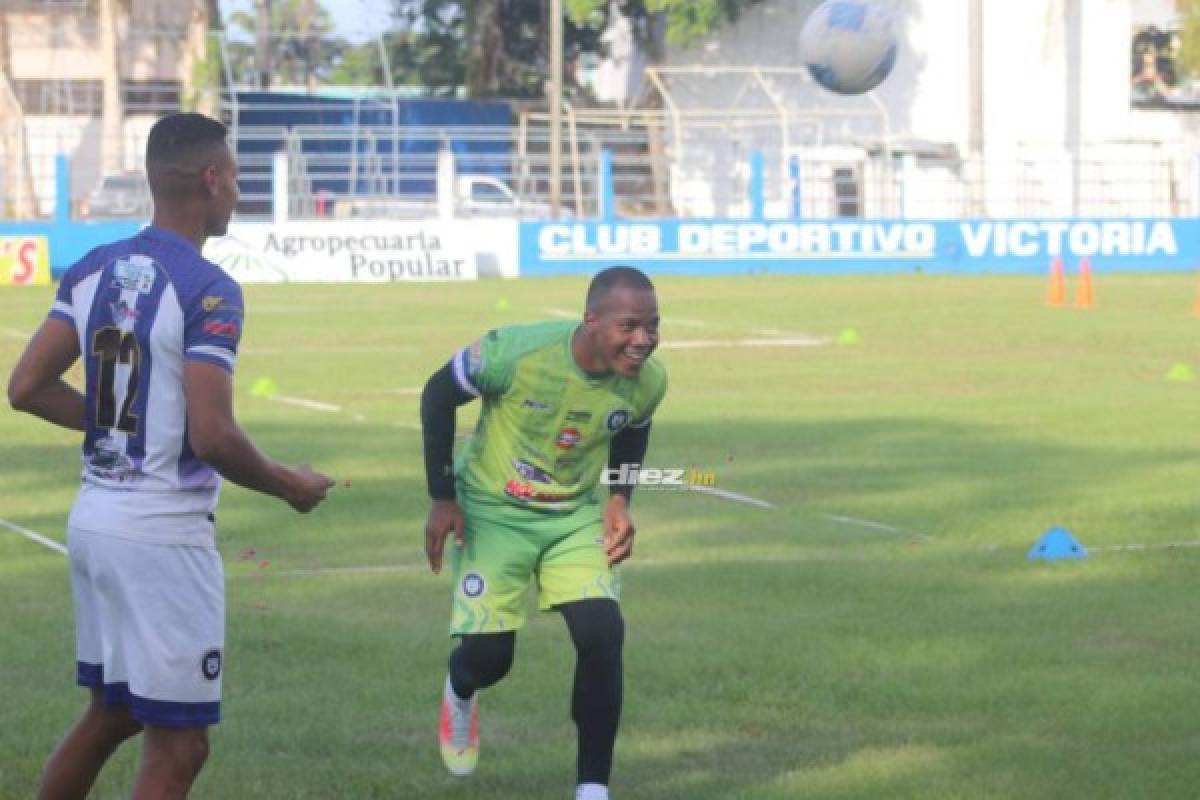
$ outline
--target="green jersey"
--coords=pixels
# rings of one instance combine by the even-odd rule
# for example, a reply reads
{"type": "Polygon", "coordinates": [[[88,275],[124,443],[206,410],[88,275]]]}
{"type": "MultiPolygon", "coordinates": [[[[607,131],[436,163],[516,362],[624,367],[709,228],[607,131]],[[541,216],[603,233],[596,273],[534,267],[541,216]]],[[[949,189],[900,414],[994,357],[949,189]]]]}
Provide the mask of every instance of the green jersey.
{"type": "Polygon", "coordinates": [[[607,466],[610,440],[626,426],[646,426],[666,391],[666,371],[652,355],[634,379],[615,374],[592,376],[580,369],[571,352],[571,340],[579,323],[568,320],[498,328],[455,355],[452,365],[456,381],[463,390],[483,398],[482,413],[472,441],[456,465],[456,476],[469,493],[520,506],[545,510],[570,511],[592,500],[603,468],[607,466]]]}

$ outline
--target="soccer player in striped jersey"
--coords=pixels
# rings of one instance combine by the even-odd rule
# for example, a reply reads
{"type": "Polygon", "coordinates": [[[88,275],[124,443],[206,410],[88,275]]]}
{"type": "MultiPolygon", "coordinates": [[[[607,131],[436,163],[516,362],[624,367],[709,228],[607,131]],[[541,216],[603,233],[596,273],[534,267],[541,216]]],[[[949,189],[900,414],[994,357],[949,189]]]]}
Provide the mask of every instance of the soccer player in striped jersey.
{"type": "Polygon", "coordinates": [[[624,623],[618,606],[619,576],[614,567],[631,554],[634,529],[629,513],[632,485],[611,485],[603,498],[597,492],[603,470],[619,474],[621,465],[641,464],[648,445],[651,417],[666,391],[666,371],[652,354],[658,342],[659,317],[654,287],[643,273],[630,267],[614,267],[597,274],[589,289],[582,321],[552,322],[496,329],[457,353],[425,386],[421,405],[428,489],[433,501],[426,525],[426,551],[432,570],[441,571],[445,541],[452,533],[458,545],[448,553],[455,585],[450,635],[458,637],[444,686],[439,736],[442,758],[451,774],[470,775],[478,760],[478,692],[502,679],[512,664],[516,632],[524,623],[526,590],[535,579],[541,610],[557,610],[564,617],[577,652],[571,712],[578,730],[577,797],[581,800],[606,800],[622,699],[622,650],[624,623]],[[455,469],[452,460],[455,408],[480,396],[484,405],[475,435],[455,469]]]}
{"type": "Polygon", "coordinates": [[[333,481],[305,466],[288,467],[266,458],[239,427],[232,413],[232,378],[244,317],[242,290],[232,278],[199,254],[207,237],[224,234],[238,197],[236,166],[221,122],[191,113],[166,116],[153,126],[147,143],[146,166],[154,203],[153,223],[134,237],[93,249],[64,274],[48,317],[30,341],[11,376],[7,394],[13,407],[83,434],[82,484],[68,520],[68,550],[75,609],[78,683],[90,690],[90,704],[51,756],[42,775],[41,798],[85,798],[106,760],[126,738],[145,733],[133,797],[184,798],[208,754],[207,728],[219,720],[225,613],[222,563],[215,546],[215,514],[221,477],[284,500],[303,513],[320,503],[333,481]],[[72,388],[61,377],[81,355],[84,362],[85,392],[72,388]]]}

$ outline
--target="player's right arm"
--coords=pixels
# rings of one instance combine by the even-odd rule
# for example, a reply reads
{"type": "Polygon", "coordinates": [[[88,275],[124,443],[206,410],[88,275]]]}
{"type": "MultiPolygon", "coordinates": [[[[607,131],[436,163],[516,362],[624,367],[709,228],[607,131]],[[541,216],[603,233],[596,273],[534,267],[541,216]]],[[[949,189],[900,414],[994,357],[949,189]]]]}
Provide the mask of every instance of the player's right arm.
{"type": "Polygon", "coordinates": [[[183,376],[186,401],[189,444],[196,455],[215,469],[225,478],[241,486],[280,498],[300,512],[307,512],[321,502],[334,481],[304,465],[293,468],[270,460],[258,449],[235,421],[232,402],[232,373],[211,363],[193,360],[185,362],[183,376]]]}
{"type": "Polygon", "coordinates": [[[464,543],[464,521],[462,512],[456,501],[455,479],[453,465],[453,446],[457,407],[473,400],[476,395],[461,388],[455,377],[455,360],[461,358],[461,353],[431,376],[423,389],[421,400],[421,414],[427,488],[432,501],[425,528],[425,546],[427,558],[434,573],[440,572],[446,538],[453,532],[458,547],[464,543]]]}
{"type": "Polygon", "coordinates": [[[7,389],[8,400],[15,410],[27,412],[65,428],[82,431],[85,427],[85,398],[80,392],[66,383],[61,377],[80,355],[78,334],[72,324],[57,317],[49,317],[33,336],[12,372],[7,389]]]}
{"type": "Polygon", "coordinates": [[[498,397],[507,392],[512,380],[511,337],[505,335],[505,330],[492,330],[471,345],[458,351],[448,363],[430,377],[422,391],[421,412],[427,483],[432,505],[426,524],[425,539],[426,554],[433,572],[440,572],[446,538],[453,532],[458,547],[464,544],[464,524],[462,512],[456,501],[455,478],[453,467],[453,447],[456,408],[479,396],[498,397]]]}

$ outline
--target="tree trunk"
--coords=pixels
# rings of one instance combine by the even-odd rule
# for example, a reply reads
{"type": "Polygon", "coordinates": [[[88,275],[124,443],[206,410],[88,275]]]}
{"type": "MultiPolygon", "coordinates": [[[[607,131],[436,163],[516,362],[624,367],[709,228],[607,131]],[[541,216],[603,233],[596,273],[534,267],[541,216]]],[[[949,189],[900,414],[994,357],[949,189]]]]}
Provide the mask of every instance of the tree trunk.
{"type": "Polygon", "coordinates": [[[499,0],[477,0],[468,7],[467,29],[468,45],[466,58],[465,79],[467,96],[471,98],[487,97],[494,93],[498,84],[497,68],[502,45],[498,16],[500,9],[499,0]]]}
{"type": "Polygon", "coordinates": [[[298,24],[303,64],[304,81],[307,90],[310,94],[315,93],[317,86],[317,78],[316,71],[318,48],[318,41],[316,36],[312,34],[311,23],[315,15],[315,10],[313,0],[301,0],[298,24]]]}
{"type": "Polygon", "coordinates": [[[37,204],[24,129],[24,113],[10,81],[11,71],[11,57],[9,47],[7,13],[0,9],[0,145],[3,149],[4,161],[4,196],[9,199],[0,206],[0,218],[30,219],[37,217],[37,204]]]}
{"type": "Polygon", "coordinates": [[[118,16],[120,12],[119,0],[99,0],[100,20],[100,38],[101,58],[104,65],[102,107],[101,154],[102,169],[105,174],[123,171],[123,127],[124,111],[121,93],[120,46],[118,35],[118,16]]]}
{"type": "MultiPolygon", "coordinates": [[[[660,113],[646,116],[649,157],[652,177],[655,213],[661,217],[672,214],[669,190],[670,170],[666,148],[666,121],[660,113]]],[[[648,62],[652,67],[664,63],[666,48],[666,19],[664,14],[652,14],[645,29],[646,35],[639,38],[639,44],[644,50],[648,62]]],[[[648,85],[643,88],[643,107],[661,111],[664,105],[663,99],[655,89],[648,85]]]]}
{"type": "Polygon", "coordinates": [[[210,30],[219,24],[220,17],[216,5],[216,0],[192,0],[180,67],[180,77],[184,96],[190,99],[190,107],[202,114],[215,118],[219,107],[217,92],[220,82],[220,75],[213,72],[219,65],[219,55],[211,50],[210,30]]]}
{"type": "Polygon", "coordinates": [[[271,54],[271,31],[272,23],[271,0],[257,0],[255,65],[257,77],[258,88],[265,91],[270,88],[272,71],[271,54]]]}

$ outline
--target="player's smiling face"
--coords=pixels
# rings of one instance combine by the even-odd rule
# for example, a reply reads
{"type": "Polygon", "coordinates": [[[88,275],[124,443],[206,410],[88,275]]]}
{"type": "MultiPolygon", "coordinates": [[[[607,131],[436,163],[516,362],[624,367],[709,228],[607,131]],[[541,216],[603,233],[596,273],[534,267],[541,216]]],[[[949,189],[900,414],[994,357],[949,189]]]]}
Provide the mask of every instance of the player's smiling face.
{"type": "Polygon", "coordinates": [[[612,289],[600,309],[585,313],[584,324],[591,347],[592,365],[604,371],[612,371],[627,377],[636,377],[647,359],[657,346],[659,339],[659,315],[654,291],[619,286],[612,289]]]}

